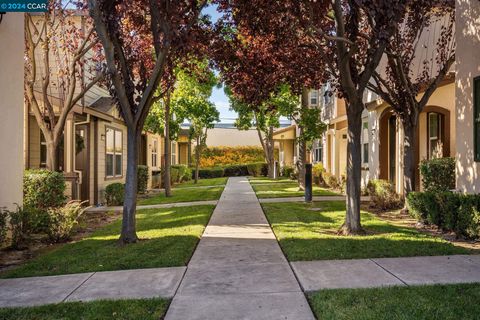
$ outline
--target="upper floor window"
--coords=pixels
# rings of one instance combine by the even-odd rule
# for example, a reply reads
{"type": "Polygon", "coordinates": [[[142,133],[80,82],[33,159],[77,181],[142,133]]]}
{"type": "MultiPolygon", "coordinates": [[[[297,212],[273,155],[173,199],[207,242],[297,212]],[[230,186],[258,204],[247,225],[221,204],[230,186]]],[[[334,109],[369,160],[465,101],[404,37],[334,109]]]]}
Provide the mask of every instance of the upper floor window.
{"type": "Polygon", "coordinates": [[[106,177],[122,177],[123,161],[123,133],[121,130],[110,128],[106,128],[106,177]]]}
{"type": "Polygon", "coordinates": [[[474,112],[473,116],[474,122],[474,126],[473,124],[474,130],[473,134],[474,136],[474,161],[479,162],[480,162],[480,77],[478,77],[474,79],[474,112]]]}
{"type": "Polygon", "coordinates": [[[152,147],[151,158],[152,156],[151,162],[151,166],[153,167],[157,167],[158,165],[158,141],[157,139],[153,139],[152,143],[152,147]]]}
{"type": "Polygon", "coordinates": [[[318,90],[311,90],[310,93],[310,105],[315,106],[319,105],[318,104],[318,90]]]}

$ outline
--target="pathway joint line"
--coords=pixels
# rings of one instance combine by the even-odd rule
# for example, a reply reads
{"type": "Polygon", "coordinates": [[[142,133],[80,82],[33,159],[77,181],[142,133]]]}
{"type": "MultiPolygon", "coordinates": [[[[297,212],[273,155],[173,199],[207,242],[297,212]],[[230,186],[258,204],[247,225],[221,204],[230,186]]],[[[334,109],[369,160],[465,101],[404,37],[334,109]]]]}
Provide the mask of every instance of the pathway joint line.
{"type": "Polygon", "coordinates": [[[371,258],[367,260],[369,260],[376,264],[378,266],[385,271],[397,279],[401,282],[406,286],[409,286],[409,284],[408,284],[402,279],[378,263],[372,258],[371,258]]]}
{"type": "Polygon", "coordinates": [[[92,277],[98,272],[92,272],[92,274],[80,284],[75,288],[74,287],[73,291],[68,294],[61,302],[66,302],[67,299],[71,296],[82,286],[92,277]]]}

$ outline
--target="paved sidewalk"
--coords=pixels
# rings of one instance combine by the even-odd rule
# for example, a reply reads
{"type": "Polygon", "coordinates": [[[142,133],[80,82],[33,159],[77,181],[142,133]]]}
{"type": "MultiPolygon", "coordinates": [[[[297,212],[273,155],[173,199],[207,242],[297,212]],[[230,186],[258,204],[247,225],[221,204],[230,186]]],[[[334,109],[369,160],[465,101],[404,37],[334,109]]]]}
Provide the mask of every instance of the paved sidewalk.
{"type": "Polygon", "coordinates": [[[87,301],[105,299],[150,298],[156,297],[173,298],[187,267],[173,267],[171,268],[159,268],[101,272],[25,278],[5,279],[0,279],[0,307],[30,306],[63,302],[68,301],[87,301]]]}
{"type": "MultiPolygon", "coordinates": [[[[142,205],[136,206],[137,210],[146,209],[172,208],[179,207],[199,206],[202,205],[215,205],[219,202],[216,200],[209,200],[205,201],[184,202],[172,203],[163,204],[149,205],[142,205]]],[[[123,212],[123,206],[100,206],[98,207],[93,207],[87,208],[86,213],[114,212],[123,212]]]]}
{"type": "Polygon", "coordinates": [[[241,177],[229,179],[227,185],[198,246],[190,262],[186,273],[166,315],[166,320],[187,319],[294,319],[298,320],[314,318],[306,299],[292,271],[281,250],[247,179],[241,177]]]}
{"type": "MultiPolygon", "coordinates": [[[[260,204],[261,203],[272,203],[293,202],[304,202],[306,198],[302,197],[288,197],[280,198],[282,197],[278,198],[263,198],[259,199],[260,204]]],[[[312,199],[313,202],[328,201],[345,201],[345,196],[341,195],[337,195],[339,196],[313,196],[312,199]]],[[[362,196],[361,199],[362,202],[366,202],[370,201],[370,197],[366,196],[362,196]]]]}
{"type": "Polygon", "coordinates": [[[366,288],[396,285],[400,286],[411,285],[422,285],[468,283],[480,282],[480,255],[455,255],[453,256],[439,256],[388,258],[345,260],[308,261],[300,262],[292,262],[291,264],[302,287],[306,291],[312,291],[324,289],[351,288],[366,288]]]}

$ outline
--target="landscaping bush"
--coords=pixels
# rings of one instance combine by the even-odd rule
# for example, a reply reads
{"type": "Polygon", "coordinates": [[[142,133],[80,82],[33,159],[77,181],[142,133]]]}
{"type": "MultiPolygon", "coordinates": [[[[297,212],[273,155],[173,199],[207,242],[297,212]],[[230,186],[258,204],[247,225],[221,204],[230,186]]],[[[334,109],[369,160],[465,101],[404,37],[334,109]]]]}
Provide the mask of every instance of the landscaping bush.
{"type": "Polygon", "coordinates": [[[292,166],[288,166],[286,165],[282,167],[281,167],[280,171],[280,175],[283,177],[287,177],[293,179],[294,177],[295,170],[292,166]]]}
{"type": "Polygon", "coordinates": [[[32,232],[32,223],[31,219],[32,215],[32,212],[24,209],[17,205],[16,209],[12,211],[7,210],[10,219],[11,235],[11,247],[15,249],[21,249],[24,243],[30,236],[32,232]]]}
{"type": "Polygon", "coordinates": [[[7,237],[7,233],[8,225],[7,226],[8,220],[8,215],[9,217],[8,211],[4,208],[0,208],[0,248],[1,248],[5,245],[7,237]]]}
{"type": "Polygon", "coordinates": [[[320,185],[324,184],[323,177],[325,170],[322,163],[315,163],[317,164],[313,165],[312,170],[313,179],[315,184],[320,185]]]}
{"type": "Polygon", "coordinates": [[[59,207],[64,205],[67,199],[64,193],[65,193],[66,186],[63,174],[58,172],[45,170],[25,170],[23,182],[24,182],[23,190],[24,196],[24,207],[27,208],[46,209],[54,207],[59,207]]]}
{"type": "Polygon", "coordinates": [[[108,206],[118,206],[123,205],[124,201],[125,187],[125,185],[121,183],[112,183],[105,188],[105,199],[108,206]]]}
{"type": "Polygon", "coordinates": [[[52,208],[48,210],[48,216],[49,222],[47,230],[47,234],[50,241],[55,243],[65,241],[70,239],[71,234],[74,227],[78,224],[78,220],[84,211],[82,208],[82,203],[78,201],[71,201],[62,207],[52,208]]]}
{"type": "Polygon", "coordinates": [[[180,182],[180,170],[179,168],[175,166],[171,166],[170,171],[170,177],[171,183],[172,185],[176,184],[180,182]]]}
{"type": "Polygon", "coordinates": [[[446,231],[455,231],[458,237],[462,237],[472,239],[480,237],[480,195],[466,195],[450,192],[411,192],[407,197],[407,206],[412,216],[421,221],[428,224],[433,224],[446,231]]]}
{"type": "Polygon", "coordinates": [[[336,176],[324,171],[322,174],[323,181],[324,181],[327,186],[333,189],[339,189],[341,186],[341,184],[336,176]]]}
{"type": "Polygon", "coordinates": [[[192,174],[192,170],[186,166],[184,165],[173,165],[175,166],[171,166],[171,172],[172,183],[178,183],[191,180],[192,174]]]}
{"type": "Polygon", "coordinates": [[[230,165],[232,166],[228,166],[224,167],[224,175],[225,177],[244,176],[248,176],[249,174],[248,170],[247,165],[230,165]]]}
{"type": "Polygon", "coordinates": [[[239,165],[243,164],[263,162],[264,158],[264,150],[260,147],[246,146],[230,147],[226,147],[220,146],[218,147],[213,147],[205,148],[202,152],[200,160],[200,165],[202,168],[211,167],[225,166],[232,165],[239,165]]]}
{"type": "Polygon", "coordinates": [[[451,190],[455,188],[455,158],[434,158],[436,159],[425,160],[421,161],[420,167],[420,171],[422,179],[423,187],[425,191],[433,191],[438,192],[447,191],[451,190]]]}
{"type": "MultiPolygon", "coordinates": [[[[224,169],[222,168],[201,168],[203,169],[199,169],[199,178],[202,179],[216,178],[223,177],[224,175],[224,169]]],[[[192,177],[194,177],[195,173],[195,171],[192,172],[192,177]]]]}
{"type": "Polygon", "coordinates": [[[268,174],[268,166],[266,163],[262,162],[258,163],[255,163],[247,164],[247,168],[248,172],[249,175],[255,177],[262,175],[263,175],[264,172],[266,177],[268,174]]]}
{"type": "Polygon", "coordinates": [[[400,198],[396,192],[392,183],[386,180],[370,180],[367,185],[367,193],[371,198],[371,203],[374,207],[385,210],[396,208],[400,206],[401,202],[400,198]]]}
{"type": "Polygon", "coordinates": [[[147,191],[149,175],[149,170],[148,166],[140,165],[138,166],[137,177],[137,193],[142,194],[146,193],[147,191]]]}

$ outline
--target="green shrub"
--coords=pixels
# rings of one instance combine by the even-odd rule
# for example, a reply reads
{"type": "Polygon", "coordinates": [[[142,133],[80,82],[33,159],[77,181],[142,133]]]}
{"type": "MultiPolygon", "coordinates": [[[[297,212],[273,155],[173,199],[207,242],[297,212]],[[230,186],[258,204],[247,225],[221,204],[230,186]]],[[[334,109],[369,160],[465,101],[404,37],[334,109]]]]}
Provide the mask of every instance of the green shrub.
{"type": "Polygon", "coordinates": [[[172,166],[171,167],[171,177],[172,183],[178,183],[191,180],[192,176],[192,170],[185,165],[174,165],[172,166]]]}
{"type": "Polygon", "coordinates": [[[46,232],[50,241],[55,243],[65,241],[70,239],[71,234],[74,227],[78,224],[78,220],[84,211],[82,208],[82,203],[76,201],[72,201],[61,207],[48,209],[49,224],[46,232]]]}
{"type": "Polygon", "coordinates": [[[322,163],[316,163],[312,168],[312,172],[313,180],[315,184],[320,185],[324,184],[323,177],[325,170],[322,163]]]}
{"type": "Polygon", "coordinates": [[[139,164],[137,171],[137,193],[142,194],[147,193],[149,174],[149,170],[148,166],[140,165],[139,164]]]}
{"type": "Polygon", "coordinates": [[[294,177],[295,170],[292,166],[288,166],[286,165],[282,167],[281,167],[280,171],[280,175],[283,177],[287,177],[293,179],[294,177]]]}
{"type": "Polygon", "coordinates": [[[171,166],[170,171],[170,180],[172,185],[176,184],[180,182],[180,170],[179,168],[175,166],[171,166]]]}
{"type": "Polygon", "coordinates": [[[105,188],[105,199],[108,206],[118,206],[123,205],[124,201],[125,189],[125,185],[121,183],[112,183],[105,188]]]}
{"type": "Polygon", "coordinates": [[[371,202],[374,207],[385,210],[396,208],[400,206],[401,202],[400,198],[396,192],[392,183],[386,180],[370,180],[367,185],[367,193],[371,198],[371,202]]]}
{"type": "Polygon", "coordinates": [[[5,244],[7,239],[7,235],[8,225],[7,226],[8,220],[8,215],[9,217],[8,211],[4,208],[0,208],[0,248],[2,248],[5,244]]]}
{"type": "Polygon", "coordinates": [[[420,171],[422,179],[423,187],[425,191],[433,191],[438,192],[447,191],[451,190],[455,188],[455,158],[434,158],[436,159],[425,160],[421,161],[420,167],[420,171]]]}
{"type": "Polygon", "coordinates": [[[249,172],[248,171],[247,165],[230,165],[232,166],[228,166],[224,167],[224,175],[225,177],[244,176],[248,176],[249,172]]]}
{"type": "Polygon", "coordinates": [[[25,170],[23,182],[24,182],[23,190],[24,196],[24,207],[27,208],[46,209],[54,207],[59,207],[64,205],[66,201],[65,191],[66,186],[63,174],[58,172],[45,170],[25,170]]]}
{"type": "Polygon", "coordinates": [[[30,236],[32,232],[31,219],[32,213],[17,205],[16,209],[12,211],[7,210],[10,219],[11,235],[11,247],[15,249],[21,249],[24,243],[30,236]]]}
{"type": "Polygon", "coordinates": [[[336,176],[331,174],[331,173],[324,171],[322,174],[323,181],[324,181],[327,186],[333,189],[339,189],[341,186],[341,184],[336,176]]]}
{"type": "MultiPolygon", "coordinates": [[[[199,178],[202,179],[216,178],[223,177],[224,175],[224,169],[222,168],[201,168],[203,169],[199,169],[199,178]]],[[[195,173],[195,172],[193,169],[192,176],[193,178],[195,173]]]]}
{"type": "Polygon", "coordinates": [[[266,163],[262,162],[258,163],[255,163],[247,164],[248,175],[255,177],[262,175],[265,171],[267,173],[264,175],[268,175],[268,166],[266,163]]]}
{"type": "Polygon", "coordinates": [[[416,219],[429,224],[433,224],[446,231],[455,231],[457,236],[471,239],[480,238],[480,195],[463,195],[458,193],[448,192],[433,192],[411,192],[407,197],[407,206],[410,212],[416,219]]]}

